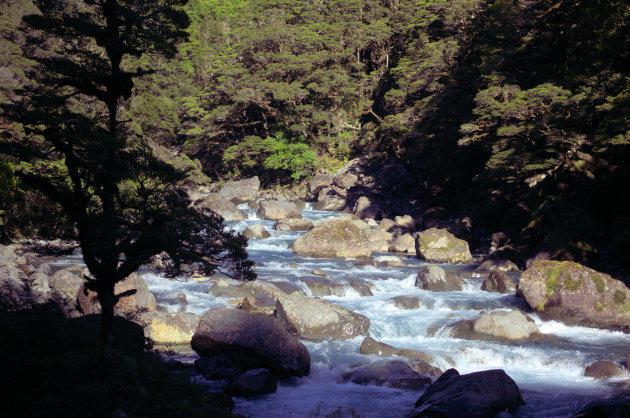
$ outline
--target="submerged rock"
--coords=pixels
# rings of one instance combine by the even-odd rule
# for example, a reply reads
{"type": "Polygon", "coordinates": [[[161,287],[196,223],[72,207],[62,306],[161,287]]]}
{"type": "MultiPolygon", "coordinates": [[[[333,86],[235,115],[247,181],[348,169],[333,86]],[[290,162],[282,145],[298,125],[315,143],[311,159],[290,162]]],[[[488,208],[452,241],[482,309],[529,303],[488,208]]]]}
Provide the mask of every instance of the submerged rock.
{"type": "Polygon", "coordinates": [[[449,369],[426,390],[416,403],[413,417],[437,417],[458,418],[463,416],[470,417],[492,417],[502,412],[512,412],[524,403],[522,395],[516,383],[502,370],[491,370],[461,375],[454,369],[449,369]]]}
{"type": "Polygon", "coordinates": [[[361,385],[372,385],[414,390],[421,390],[431,384],[432,379],[419,373],[414,370],[405,362],[398,360],[384,362],[379,362],[358,367],[341,375],[341,382],[350,382],[361,385]]]}
{"type": "Polygon", "coordinates": [[[464,280],[449,272],[448,273],[443,269],[436,265],[426,265],[418,272],[415,286],[425,290],[436,291],[458,291],[462,290],[462,286],[465,282],[464,280]]]}
{"type": "Polygon", "coordinates": [[[581,325],[601,328],[630,329],[630,291],[623,282],[613,279],[608,275],[583,266],[577,263],[567,261],[563,262],[539,260],[534,262],[521,276],[517,294],[525,299],[527,303],[543,317],[561,321],[570,325],[581,325]]]}
{"type": "Polygon", "coordinates": [[[468,263],[472,261],[472,257],[467,242],[457,238],[445,229],[432,228],[418,233],[416,237],[416,251],[418,257],[432,263],[468,263]]]}
{"type": "Polygon", "coordinates": [[[408,310],[414,309],[418,309],[420,305],[420,298],[412,296],[407,296],[401,295],[403,296],[397,296],[390,299],[394,304],[397,308],[408,310]]]}
{"type": "Polygon", "coordinates": [[[593,378],[598,379],[607,379],[613,377],[622,375],[624,372],[622,368],[615,363],[611,361],[599,360],[586,367],[585,371],[584,376],[593,378]]]}
{"type": "Polygon", "coordinates": [[[276,392],[277,388],[277,385],[272,374],[268,369],[262,368],[247,371],[236,378],[227,388],[226,393],[238,397],[244,397],[257,396],[276,392]]]}
{"type": "Polygon", "coordinates": [[[283,328],[282,324],[275,319],[267,316],[254,314],[240,310],[236,310],[225,308],[217,308],[209,311],[203,316],[193,337],[191,343],[192,348],[201,356],[222,356],[230,358],[236,364],[245,370],[260,368],[267,368],[275,374],[283,376],[305,376],[309,374],[310,366],[310,356],[305,346],[283,328]]]}

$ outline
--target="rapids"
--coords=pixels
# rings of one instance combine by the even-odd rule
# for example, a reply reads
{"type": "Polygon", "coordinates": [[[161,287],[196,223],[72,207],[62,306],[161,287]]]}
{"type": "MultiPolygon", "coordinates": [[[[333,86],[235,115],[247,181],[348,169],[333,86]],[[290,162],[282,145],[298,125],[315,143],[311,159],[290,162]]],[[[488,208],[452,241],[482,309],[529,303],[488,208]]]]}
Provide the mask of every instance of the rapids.
{"type": "MultiPolygon", "coordinates": [[[[431,292],[414,287],[416,273],[426,263],[414,257],[405,258],[408,268],[355,266],[356,260],[307,258],[294,255],[288,247],[301,233],[273,231],[273,221],[257,220],[255,212],[242,205],[249,218],[244,221],[227,223],[230,227],[240,232],[253,223],[263,223],[271,235],[270,239],[250,240],[248,250],[251,258],[257,263],[256,270],[261,279],[291,281],[309,295],[309,289],[298,279],[309,276],[314,268],[321,269],[329,275],[328,279],[343,283],[356,278],[372,285],[373,297],[362,297],[350,290],[344,297],[330,296],[325,299],[370,318],[370,336],[398,348],[416,349],[430,354],[443,371],[454,366],[461,374],[496,368],[504,369],[517,383],[522,392],[526,403],[515,412],[516,417],[569,417],[589,400],[613,395],[630,375],[607,381],[597,381],[583,376],[584,368],[595,360],[621,361],[627,356],[630,336],[619,332],[567,326],[553,321],[542,321],[536,314],[528,314],[545,334],[555,334],[558,338],[545,342],[505,344],[451,338],[444,326],[462,319],[473,319],[483,311],[506,310],[525,307],[519,298],[481,291],[482,278],[472,272],[477,265],[441,265],[445,270],[467,272],[465,290],[457,292],[431,292]],[[396,307],[390,298],[401,295],[416,296],[421,300],[419,309],[403,310],[396,307]]],[[[351,365],[379,360],[376,356],[364,356],[359,353],[359,347],[364,337],[343,341],[303,341],[312,357],[311,374],[305,378],[280,381],[277,393],[251,399],[236,399],[235,413],[255,417],[323,417],[340,408],[351,408],[362,417],[379,417],[406,416],[419,396],[419,392],[338,382],[339,377],[351,365]]],[[[210,308],[225,305],[229,300],[207,294],[210,284],[170,280],[150,272],[142,272],[143,277],[163,308],[173,312],[185,309],[201,315],[210,308]],[[178,304],[176,295],[185,293],[189,304],[184,307],[178,304]]],[[[302,216],[312,220],[335,217],[337,213],[311,210],[308,205],[302,216]]]]}

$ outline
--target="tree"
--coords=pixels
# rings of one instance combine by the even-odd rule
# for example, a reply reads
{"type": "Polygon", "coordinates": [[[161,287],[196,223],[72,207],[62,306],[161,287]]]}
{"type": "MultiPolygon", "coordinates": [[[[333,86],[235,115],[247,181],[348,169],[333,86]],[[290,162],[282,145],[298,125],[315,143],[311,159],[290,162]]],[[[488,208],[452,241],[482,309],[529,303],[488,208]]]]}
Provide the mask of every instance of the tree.
{"type": "Polygon", "coordinates": [[[21,92],[19,97],[3,107],[6,119],[24,130],[20,135],[4,133],[0,150],[13,165],[16,176],[23,182],[39,189],[62,206],[75,226],[85,262],[92,276],[86,286],[96,292],[102,307],[103,339],[110,342],[115,303],[127,294],[115,295],[114,286],[158,253],[165,252],[170,256],[169,275],[181,274],[183,264],[191,264],[204,273],[227,267],[235,278],[249,280],[256,278],[245,250],[246,241],[241,235],[225,230],[221,217],[211,212],[201,213],[191,209],[186,194],[175,186],[185,175],[156,158],[147,139],[128,134],[118,115],[121,104],[132,96],[135,79],[151,74],[155,70],[136,66],[143,53],[174,57],[177,43],[185,38],[189,20],[182,8],[187,0],[35,0],[39,13],[25,16],[23,22],[28,38],[23,48],[25,55],[37,63],[29,76],[33,82],[21,92]]]}

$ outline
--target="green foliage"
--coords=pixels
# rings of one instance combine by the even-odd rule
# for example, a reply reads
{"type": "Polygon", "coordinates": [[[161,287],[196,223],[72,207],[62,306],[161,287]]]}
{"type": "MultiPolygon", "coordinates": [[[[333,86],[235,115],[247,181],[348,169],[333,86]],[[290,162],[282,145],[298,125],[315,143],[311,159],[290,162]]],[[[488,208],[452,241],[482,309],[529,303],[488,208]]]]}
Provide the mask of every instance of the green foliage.
{"type": "Polygon", "coordinates": [[[297,180],[310,176],[315,172],[317,160],[315,152],[311,150],[307,144],[301,142],[293,143],[288,143],[285,139],[280,136],[269,137],[264,140],[264,144],[271,154],[264,162],[264,167],[276,170],[284,170],[289,172],[292,179],[297,180]]]}

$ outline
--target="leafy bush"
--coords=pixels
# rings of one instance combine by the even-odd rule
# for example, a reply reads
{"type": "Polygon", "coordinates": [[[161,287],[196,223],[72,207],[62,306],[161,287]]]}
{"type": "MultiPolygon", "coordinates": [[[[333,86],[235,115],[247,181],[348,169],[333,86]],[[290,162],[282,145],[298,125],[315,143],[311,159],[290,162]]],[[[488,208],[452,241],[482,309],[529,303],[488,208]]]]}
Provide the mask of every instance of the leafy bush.
{"type": "Polygon", "coordinates": [[[289,172],[292,179],[297,180],[310,176],[315,172],[317,165],[317,157],[315,152],[311,150],[307,144],[301,142],[293,143],[288,143],[280,134],[275,137],[269,137],[264,140],[264,144],[271,154],[264,162],[264,166],[269,169],[280,170],[285,170],[289,172]]]}

